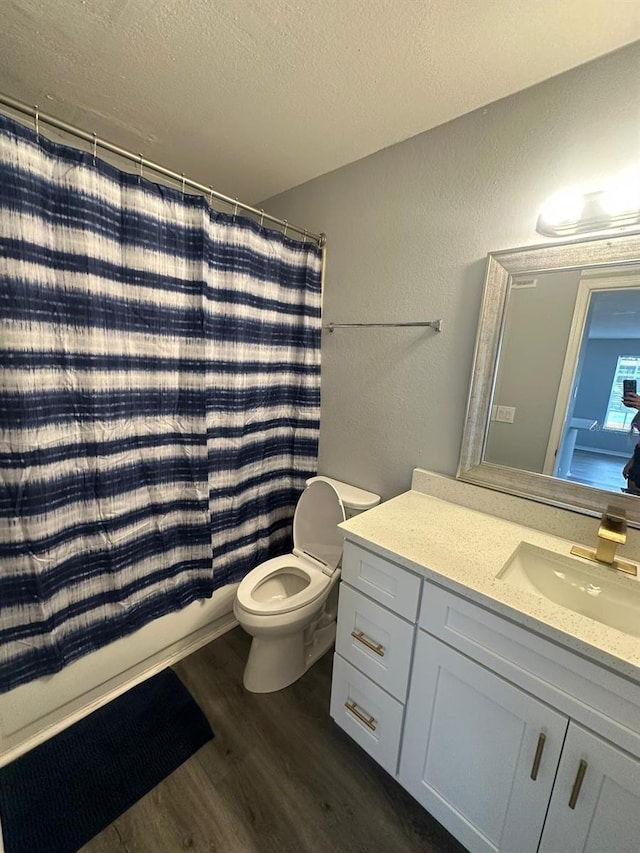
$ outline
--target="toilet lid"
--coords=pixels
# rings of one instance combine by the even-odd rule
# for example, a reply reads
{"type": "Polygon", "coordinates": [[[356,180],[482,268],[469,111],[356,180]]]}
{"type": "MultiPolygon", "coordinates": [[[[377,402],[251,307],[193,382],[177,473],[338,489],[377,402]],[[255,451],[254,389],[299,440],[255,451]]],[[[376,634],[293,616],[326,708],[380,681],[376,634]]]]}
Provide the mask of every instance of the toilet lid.
{"type": "Polygon", "coordinates": [[[345,520],[345,511],[340,497],[336,489],[326,481],[316,480],[307,487],[298,501],[293,520],[293,532],[294,550],[314,558],[326,566],[325,573],[331,574],[340,564],[343,549],[344,533],[336,526],[345,520]]]}

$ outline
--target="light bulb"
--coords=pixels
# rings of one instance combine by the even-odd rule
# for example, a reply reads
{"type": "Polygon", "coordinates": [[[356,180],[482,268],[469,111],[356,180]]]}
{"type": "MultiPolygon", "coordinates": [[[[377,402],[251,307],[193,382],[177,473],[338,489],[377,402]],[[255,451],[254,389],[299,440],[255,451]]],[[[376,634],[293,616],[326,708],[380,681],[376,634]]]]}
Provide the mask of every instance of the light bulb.
{"type": "Polygon", "coordinates": [[[635,172],[628,175],[619,177],[603,190],[600,200],[600,206],[608,215],[615,216],[640,210],[640,173],[635,172]]]}
{"type": "Polygon", "coordinates": [[[554,194],[545,203],[541,211],[540,218],[550,225],[558,225],[563,223],[572,222],[579,220],[581,215],[584,203],[584,196],[573,190],[565,190],[554,194]]]}

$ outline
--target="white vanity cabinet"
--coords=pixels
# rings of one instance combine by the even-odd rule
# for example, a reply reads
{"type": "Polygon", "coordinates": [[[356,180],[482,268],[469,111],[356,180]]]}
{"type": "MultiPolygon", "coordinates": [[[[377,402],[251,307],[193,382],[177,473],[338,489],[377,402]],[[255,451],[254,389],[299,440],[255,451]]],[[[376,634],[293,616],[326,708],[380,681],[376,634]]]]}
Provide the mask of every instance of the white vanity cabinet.
{"type": "Polygon", "coordinates": [[[470,851],[518,853],[640,853],[640,684],[520,625],[352,543],[347,543],[344,585],[341,591],[331,715],[470,851]],[[415,581],[403,616],[395,610],[387,597],[397,600],[405,580],[415,581]],[[383,699],[394,711],[392,744],[386,752],[379,745],[388,732],[383,699]],[[372,649],[362,652],[357,636],[362,630],[364,639],[390,652],[386,665],[372,649]],[[353,701],[365,722],[344,707],[353,701]],[[379,587],[375,598],[367,585],[379,587]],[[391,622],[379,619],[377,607],[391,622]],[[377,731],[366,729],[373,718],[377,731]],[[396,636],[393,618],[401,627],[396,636]]]}
{"type": "Polygon", "coordinates": [[[425,580],[420,611],[420,625],[402,742],[399,782],[471,851],[516,851],[522,853],[638,853],[640,849],[640,688],[635,684],[463,598],[425,580]]]}
{"type": "Polygon", "coordinates": [[[637,853],[640,849],[640,759],[631,756],[440,641],[421,631],[417,643],[413,682],[404,731],[399,780],[422,805],[472,851],[507,851],[551,853],[637,853]]]}
{"type": "Polygon", "coordinates": [[[392,775],[396,774],[406,698],[408,689],[417,614],[422,582],[420,577],[346,541],[343,555],[330,712],[336,722],[392,775]]]}
{"type": "Polygon", "coordinates": [[[568,722],[568,718],[421,630],[417,646],[410,700],[408,705],[399,778],[404,787],[438,820],[471,851],[536,851],[540,837],[568,722]]]}
{"type": "Polygon", "coordinates": [[[538,853],[598,853],[603,850],[618,853],[637,853],[640,849],[640,759],[626,753],[592,732],[571,721],[563,750],[538,853]]]}

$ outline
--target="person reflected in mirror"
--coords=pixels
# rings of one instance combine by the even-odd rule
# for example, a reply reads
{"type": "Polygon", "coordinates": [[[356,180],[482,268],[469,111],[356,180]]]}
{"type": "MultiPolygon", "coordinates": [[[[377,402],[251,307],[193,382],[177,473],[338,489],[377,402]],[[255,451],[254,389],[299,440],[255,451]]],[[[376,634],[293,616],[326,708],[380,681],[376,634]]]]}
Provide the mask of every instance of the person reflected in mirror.
{"type": "MultiPolygon", "coordinates": [[[[623,470],[623,476],[627,481],[627,487],[625,491],[631,494],[635,494],[640,495],[640,441],[637,441],[633,454],[626,464],[623,470]]],[[[640,434],[640,394],[629,392],[623,398],[623,404],[628,407],[637,409],[638,411],[631,424],[631,433],[637,436],[640,434]]]]}

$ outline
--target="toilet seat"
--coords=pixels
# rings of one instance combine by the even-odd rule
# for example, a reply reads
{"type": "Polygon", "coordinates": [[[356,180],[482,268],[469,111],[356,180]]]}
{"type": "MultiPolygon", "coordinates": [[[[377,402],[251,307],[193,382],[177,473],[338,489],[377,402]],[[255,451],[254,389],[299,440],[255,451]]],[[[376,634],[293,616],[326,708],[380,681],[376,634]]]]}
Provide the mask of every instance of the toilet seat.
{"type": "Polygon", "coordinates": [[[267,615],[291,612],[311,603],[325,592],[330,583],[330,578],[303,556],[289,554],[266,561],[250,572],[241,582],[237,592],[237,601],[243,609],[250,613],[267,615]],[[288,569],[308,582],[302,590],[285,598],[276,598],[265,601],[259,601],[254,596],[254,592],[266,581],[285,573],[288,569]]]}
{"type": "Polygon", "coordinates": [[[293,553],[271,559],[254,568],[241,582],[237,592],[237,603],[249,613],[271,615],[288,613],[310,604],[326,592],[341,561],[344,535],[337,525],[345,519],[344,505],[336,488],[325,480],[316,479],[307,486],[297,503],[293,523],[293,553]],[[277,581],[281,576],[284,588],[287,573],[299,578],[306,582],[304,588],[291,594],[278,594],[277,581]],[[274,595],[261,600],[256,595],[260,587],[274,578],[274,595]]]}
{"type": "Polygon", "coordinates": [[[341,562],[345,534],[337,527],[346,517],[343,503],[339,493],[333,485],[326,480],[317,478],[311,481],[298,500],[293,521],[293,554],[308,557],[327,575],[332,575],[341,562]]]}

